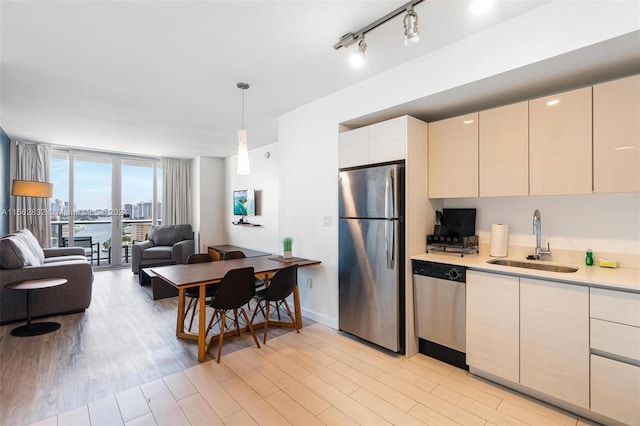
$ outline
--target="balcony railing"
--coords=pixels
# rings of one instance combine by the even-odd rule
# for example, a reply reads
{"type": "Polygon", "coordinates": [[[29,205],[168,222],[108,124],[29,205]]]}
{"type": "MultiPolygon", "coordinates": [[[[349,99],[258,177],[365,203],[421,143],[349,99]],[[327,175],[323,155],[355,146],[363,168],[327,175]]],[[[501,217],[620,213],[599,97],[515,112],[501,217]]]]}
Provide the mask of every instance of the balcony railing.
{"type": "MultiPolygon", "coordinates": [[[[111,230],[112,220],[74,220],[74,237],[91,237],[92,247],[86,249],[88,258],[90,254],[89,250],[93,251],[93,264],[97,266],[106,266],[112,264],[111,230]]],[[[123,227],[122,242],[122,255],[121,264],[126,264],[130,263],[130,246],[136,241],[144,241],[152,223],[152,219],[123,219],[122,223],[123,227]]],[[[64,246],[64,238],[68,241],[69,235],[69,222],[64,220],[55,221],[51,221],[52,247],[60,247],[64,246]]]]}

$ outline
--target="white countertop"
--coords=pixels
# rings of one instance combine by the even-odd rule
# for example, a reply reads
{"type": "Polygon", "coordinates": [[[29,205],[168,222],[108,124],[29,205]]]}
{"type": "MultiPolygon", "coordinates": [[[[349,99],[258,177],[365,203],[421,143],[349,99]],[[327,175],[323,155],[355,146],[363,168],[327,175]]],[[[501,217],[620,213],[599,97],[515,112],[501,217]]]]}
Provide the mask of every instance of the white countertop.
{"type": "Polygon", "coordinates": [[[411,256],[412,260],[419,260],[463,266],[473,270],[521,276],[569,283],[636,292],[640,293],[640,269],[612,268],[604,268],[596,265],[588,266],[574,263],[542,261],[528,261],[531,262],[570,266],[578,268],[577,272],[569,273],[552,272],[525,268],[504,266],[487,263],[488,260],[497,259],[527,261],[526,259],[513,257],[497,258],[482,254],[465,254],[463,258],[457,253],[430,252],[411,256]]]}

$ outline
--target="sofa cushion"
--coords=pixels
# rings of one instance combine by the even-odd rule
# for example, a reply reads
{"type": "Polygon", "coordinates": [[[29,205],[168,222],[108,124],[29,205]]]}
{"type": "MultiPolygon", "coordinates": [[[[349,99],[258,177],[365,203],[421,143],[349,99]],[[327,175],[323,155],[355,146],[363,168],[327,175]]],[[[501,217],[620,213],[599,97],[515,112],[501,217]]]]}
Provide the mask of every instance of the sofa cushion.
{"type": "Polygon", "coordinates": [[[39,264],[42,264],[44,262],[45,256],[44,252],[37,239],[29,229],[25,228],[25,229],[21,230],[16,233],[27,245],[35,256],[39,259],[39,264]]]}
{"type": "Polygon", "coordinates": [[[164,225],[152,226],[149,232],[148,239],[153,242],[157,246],[171,246],[180,241],[191,239],[193,236],[192,226],[188,224],[183,224],[181,225],[164,225]]]}
{"type": "Polygon", "coordinates": [[[172,246],[156,246],[147,249],[142,252],[142,259],[164,259],[171,260],[172,246]]]}
{"type": "Polygon", "coordinates": [[[65,261],[81,261],[88,262],[87,258],[83,255],[65,255],[63,256],[55,256],[46,258],[43,264],[47,264],[60,262],[65,261]]]}
{"type": "Polygon", "coordinates": [[[25,266],[36,265],[40,265],[38,260],[23,240],[15,235],[10,235],[0,239],[0,262],[3,269],[14,269],[21,268],[25,266]]]}

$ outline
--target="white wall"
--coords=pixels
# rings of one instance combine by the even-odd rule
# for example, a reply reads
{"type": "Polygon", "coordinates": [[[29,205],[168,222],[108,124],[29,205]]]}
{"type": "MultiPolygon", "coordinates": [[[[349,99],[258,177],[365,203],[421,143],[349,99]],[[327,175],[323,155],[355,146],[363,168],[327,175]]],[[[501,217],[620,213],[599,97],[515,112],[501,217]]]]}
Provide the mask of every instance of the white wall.
{"type": "Polygon", "coordinates": [[[213,245],[227,243],[227,234],[225,224],[225,210],[220,200],[224,199],[225,185],[224,160],[210,157],[196,157],[192,163],[192,224],[196,240],[197,248],[196,252],[207,253],[207,245],[213,245]]]}
{"type": "Polygon", "coordinates": [[[237,156],[228,157],[225,161],[226,179],[226,186],[222,199],[226,227],[228,234],[228,239],[225,243],[281,255],[279,224],[280,205],[279,172],[280,162],[278,144],[274,143],[254,149],[249,151],[251,174],[246,176],[237,176],[237,156]],[[240,218],[233,215],[233,190],[254,189],[258,200],[256,216],[246,218],[249,222],[262,225],[258,227],[241,226],[231,224],[240,218]]]}
{"type": "MultiPolygon", "coordinates": [[[[558,2],[548,3],[526,14],[440,49],[281,116],[279,127],[281,164],[287,164],[281,171],[280,231],[295,238],[296,255],[323,261],[320,267],[300,269],[299,278],[304,315],[336,327],[338,314],[337,232],[335,222],[337,209],[338,129],[339,123],[447,90],[631,32],[639,29],[637,2],[558,2]],[[332,216],[332,227],[323,227],[322,216],[332,216]],[[311,289],[306,286],[307,278],[313,278],[311,289]]],[[[618,224],[617,234],[609,239],[599,234],[598,243],[614,245],[624,231],[630,240],[640,240],[637,219],[640,215],[639,202],[614,195],[581,199],[583,213],[580,225],[570,219],[559,221],[558,216],[565,214],[575,217],[576,212],[568,207],[554,208],[556,203],[572,203],[553,197],[540,197],[532,202],[543,214],[543,231],[548,239],[578,248],[583,248],[583,238],[601,218],[597,213],[602,205],[621,203],[630,211],[618,224]],[[573,224],[561,231],[559,224],[573,224]]],[[[528,201],[513,200],[514,206],[508,210],[515,216],[504,221],[526,220],[531,208],[528,201]]],[[[501,200],[491,203],[487,210],[496,211],[501,200]]],[[[524,233],[524,224],[517,227],[518,232],[524,233]]]]}

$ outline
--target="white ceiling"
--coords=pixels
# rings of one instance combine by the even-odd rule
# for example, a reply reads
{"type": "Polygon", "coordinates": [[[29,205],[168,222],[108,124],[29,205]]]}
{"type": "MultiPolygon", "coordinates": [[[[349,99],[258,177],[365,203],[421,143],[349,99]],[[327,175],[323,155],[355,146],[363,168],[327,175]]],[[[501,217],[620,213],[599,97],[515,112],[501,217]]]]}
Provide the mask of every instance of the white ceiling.
{"type": "MultiPolygon", "coordinates": [[[[202,156],[225,157],[236,152],[236,131],[240,127],[241,92],[235,85],[241,80],[252,85],[245,93],[245,119],[250,149],[278,141],[278,116],[302,105],[460,39],[535,8],[547,1],[498,1],[490,13],[480,16],[469,13],[470,1],[425,1],[417,5],[421,38],[419,45],[403,46],[402,15],[368,33],[367,65],[358,71],[349,66],[347,56],[356,46],[336,51],[332,47],[342,34],[360,29],[398,7],[407,1],[14,1],[0,1],[1,46],[0,124],[10,138],[157,156],[186,157],[202,156]]],[[[477,102],[478,87],[469,87],[438,100],[440,111],[459,107],[466,97],[477,102]]],[[[417,103],[382,113],[389,115],[408,108],[418,108],[417,103]]]]}

